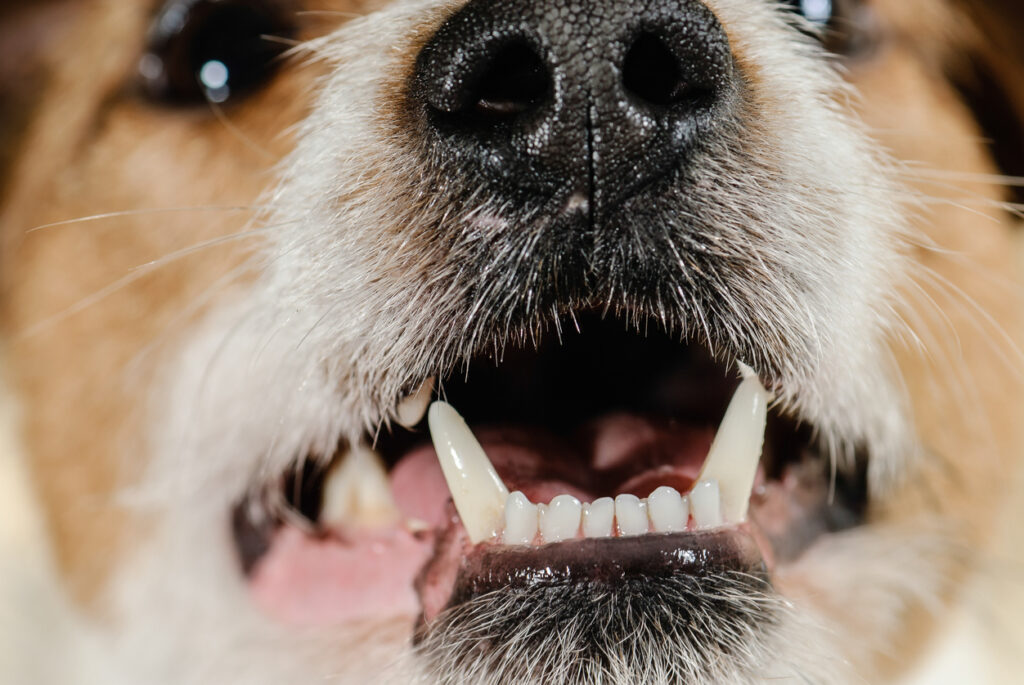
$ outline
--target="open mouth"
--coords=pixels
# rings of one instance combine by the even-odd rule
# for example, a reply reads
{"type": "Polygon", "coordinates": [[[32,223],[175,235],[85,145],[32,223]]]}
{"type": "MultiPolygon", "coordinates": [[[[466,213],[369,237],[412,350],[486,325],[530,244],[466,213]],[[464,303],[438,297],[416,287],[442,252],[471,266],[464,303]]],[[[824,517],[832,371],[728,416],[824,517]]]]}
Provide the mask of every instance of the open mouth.
{"type": "Polygon", "coordinates": [[[600,620],[615,615],[609,635],[643,635],[644,621],[667,622],[673,635],[693,627],[695,618],[747,616],[750,621],[768,621],[751,599],[769,593],[773,569],[796,559],[821,536],[862,523],[867,503],[865,468],[836,472],[815,439],[813,429],[771,407],[771,394],[755,373],[732,360],[720,360],[700,344],[683,342],[653,324],[641,328],[594,313],[545,338],[474,359],[448,377],[423,381],[397,406],[401,423],[367,438],[365,445],[345,446],[329,460],[315,454],[290,473],[260,487],[235,509],[234,532],[243,565],[259,603],[280,618],[303,625],[417,616],[417,639],[423,643],[471,624],[478,644],[503,644],[524,624],[509,607],[546,607],[551,622],[561,620],[552,606],[600,620]],[[735,602],[752,601],[745,614],[735,602]],[[626,614],[634,624],[618,625],[626,614]]]}

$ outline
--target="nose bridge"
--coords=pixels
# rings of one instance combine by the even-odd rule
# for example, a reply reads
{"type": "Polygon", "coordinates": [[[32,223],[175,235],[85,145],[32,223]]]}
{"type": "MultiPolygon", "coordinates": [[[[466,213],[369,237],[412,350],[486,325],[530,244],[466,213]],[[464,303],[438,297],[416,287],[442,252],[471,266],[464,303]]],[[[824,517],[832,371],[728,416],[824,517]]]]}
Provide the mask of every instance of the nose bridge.
{"type": "MultiPolygon", "coordinates": [[[[549,52],[546,57],[553,76],[553,90],[548,117],[538,119],[533,134],[550,143],[554,128],[573,141],[575,147],[591,167],[602,167],[612,158],[633,157],[649,147],[657,126],[651,113],[630,106],[621,92],[622,72],[630,37],[638,33],[639,22],[634,2],[598,2],[576,5],[587,7],[590,11],[565,14],[559,11],[559,6],[569,4],[556,0],[541,19],[542,34],[549,52]],[[628,144],[619,141],[616,132],[627,129],[631,132],[628,144]],[[558,122],[559,126],[550,126],[551,121],[558,122]]],[[[558,164],[564,145],[547,146],[538,139],[535,149],[551,156],[547,163],[558,164]]],[[[601,175],[597,168],[591,168],[589,176],[601,175]]]]}
{"type": "Polygon", "coordinates": [[[725,101],[733,65],[724,30],[701,0],[472,0],[440,29],[418,59],[415,91],[426,105],[428,119],[447,147],[463,160],[474,161],[487,176],[543,193],[586,193],[592,210],[613,205],[678,164],[715,117],[709,115],[725,101]]]}

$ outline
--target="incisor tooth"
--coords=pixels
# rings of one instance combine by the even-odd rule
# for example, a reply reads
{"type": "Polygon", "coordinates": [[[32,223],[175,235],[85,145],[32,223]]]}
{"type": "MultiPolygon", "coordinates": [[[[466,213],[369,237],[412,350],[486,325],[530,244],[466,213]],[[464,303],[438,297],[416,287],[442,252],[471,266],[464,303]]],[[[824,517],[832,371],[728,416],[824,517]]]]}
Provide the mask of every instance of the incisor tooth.
{"type": "Polygon", "coordinates": [[[539,524],[540,531],[545,543],[557,542],[575,537],[580,528],[582,505],[577,498],[567,494],[557,496],[551,500],[547,507],[540,511],[539,524]]]}
{"type": "Polygon", "coordinates": [[[608,497],[603,497],[584,505],[582,527],[584,536],[590,538],[611,537],[613,533],[613,527],[615,512],[614,500],[608,497]]]}
{"type": "Polygon", "coordinates": [[[398,423],[407,428],[412,428],[422,420],[427,411],[434,390],[435,378],[431,376],[423,382],[419,388],[400,401],[396,409],[396,415],[398,423]]]}
{"type": "Polygon", "coordinates": [[[516,491],[509,495],[506,501],[504,512],[505,525],[503,535],[503,543],[508,544],[524,545],[532,543],[538,532],[538,506],[534,504],[521,492],[516,491]]]}
{"type": "Polygon", "coordinates": [[[646,504],[633,495],[629,494],[620,494],[615,499],[615,506],[616,522],[620,536],[634,536],[646,534],[649,528],[646,510],[646,504]]]}
{"type": "Polygon", "coordinates": [[[674,488],[663,486],[656,489],[648,498],[648,514],[655,532],[676,532],[686,530],[689,516],[688,502],[674,488]]]}
{"type": "Polygon", "coordinates": [[[739,523],[745,520],[763,446],[766,421],[767,407],[772,398],[749,367],[740,365],[744,377],[730,402],[697,480],[716,480],[720,489],[722,514],[725,520],[731,523],[739,523]]]}
{"type": "Polygon", "coordinates": [[[714,528],[723,525],[723,520],[720,502],[720,493],[719,484],[713,480],[705,480],[697,483],[693,488],[689,496],[695,523],[698,529],[714,528]]]}
{"type": "Polygon", "coordinates": [[[433,402],[428,412],[428,423],[432,440],[455,506],[471,541],[475,544],[497,536],[502,527],[504,508],[509,492],[480,445],[462,417],[449,404],[442,402],[433,402]]]}
{"type": "Polygon", "coordinates": [[[379,455],[367,446],[359,445],[350,450],[332,469],[324,481],[320,519],[323,525],[330,528],[339,528],[344,526],[383,527],[396,523],[400,515],[392,495],[386,470],[379,455]]]}

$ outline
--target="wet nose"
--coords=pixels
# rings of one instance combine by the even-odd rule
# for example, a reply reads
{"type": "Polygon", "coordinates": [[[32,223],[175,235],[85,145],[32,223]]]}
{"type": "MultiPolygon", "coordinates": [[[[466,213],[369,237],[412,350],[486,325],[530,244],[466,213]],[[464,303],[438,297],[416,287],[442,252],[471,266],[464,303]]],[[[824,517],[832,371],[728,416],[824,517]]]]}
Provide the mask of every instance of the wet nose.
{"type": "Polygon", "coordinates": [[[467,165],[503,187],[513,196],[574,198],[595,213],[609,209],[680,168],[728,117],[738,99],[734,65],[727,35],[715,15],[699,0],[655,0],[646,2],[607,0],[472,0],[443,25],[420,53],[413,81],[412,96],[424,106],[428,131],[447,163],[467,165]]]}

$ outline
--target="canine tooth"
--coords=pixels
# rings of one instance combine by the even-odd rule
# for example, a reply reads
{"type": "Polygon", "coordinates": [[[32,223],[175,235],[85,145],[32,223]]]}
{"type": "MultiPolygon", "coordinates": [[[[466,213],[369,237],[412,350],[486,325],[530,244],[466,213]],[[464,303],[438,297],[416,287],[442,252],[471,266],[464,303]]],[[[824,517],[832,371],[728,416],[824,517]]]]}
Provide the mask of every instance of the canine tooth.
{"type": "Polygon", "coordinates": [[[615,499],[615,510],[617,526],[620,536],[633,536],[646,534],[649,529],[645,503],[635,496],[630,494],[620,494],[615,499]]]}
{"type": "Polygon", "coordinates": [[[355,526],[384,527],[399,521],[399,513],[392,494],[385,466],[377,453],[365,445],[358,445],[350,450],[329,473],[324,482],[320,515],[320,522],[327,527],[355,526]]]}
{"type": "Polygon", "coordinates": [[[689,496],[695,524],[698,529],[704,529],[717,527],[723,525],[719,485],[715,480],[705,480],[697,483],[692,490],[689,496]]]}
{"type": "Polygon", "coordinates": [[[648,498],[648,513],[653,527],[656,532],[676,532],[686,530],[689,516],[689,509],[687,500],[682,497],[678,491],[671,487],[663,486],[656,489],[648,498]]]}
{"type": "Polygon", "coordinates": [[[613,527],[615,512],[615,501],[608,497],[604,497],[584,505],[582,526],[584,536],[590,538],[611,537],[613,533],[613,527]]]}
{"type": "Polygon", "coordinates": [[[503,543],[508,544],[528,545],[533,541],[538,532],[538,507],[534,504],[521,492],[516,491],[509,495],[506,501],[504,512],[505,527],[503,534],[503,543]]]}
{"type": "Polygon", "coordinates": [[[396,409],[396,415],[398,423],[407,428],[411,428],[420,423],[426,414],[435,385],[435,377],[428,377],[419,388],[411,393],[399,402],[396,409]]]}
{"type": "Polygon", "coordinates": [[[541,535],[545,542],[556,542],[575,537],[580,528],[582,505],[578,499],[570,495],[559,495],[554,498],[544,510],[540,512],[539,523],[541,535]]]}
{"type": "Polygon", "coordinates": [[[740,365],[744,378],[732,397],[697,480],[716,480],[720,486],[722,514],[727,521],[735,524],[745,520],[751,493],[762,451],[766,423],[767,407],[772,398],[749,367],[740,365]]]}
{"type": "Polygon", "coordinates": [[[464,420],[453,407],[443,402],[433,402],[428,412],[428,423],[433,443],[454,503],[471,542],[475,544],[496,536],[500,531],[503,521],[504,506],[509,492],[484,451],[464,420]]]}

